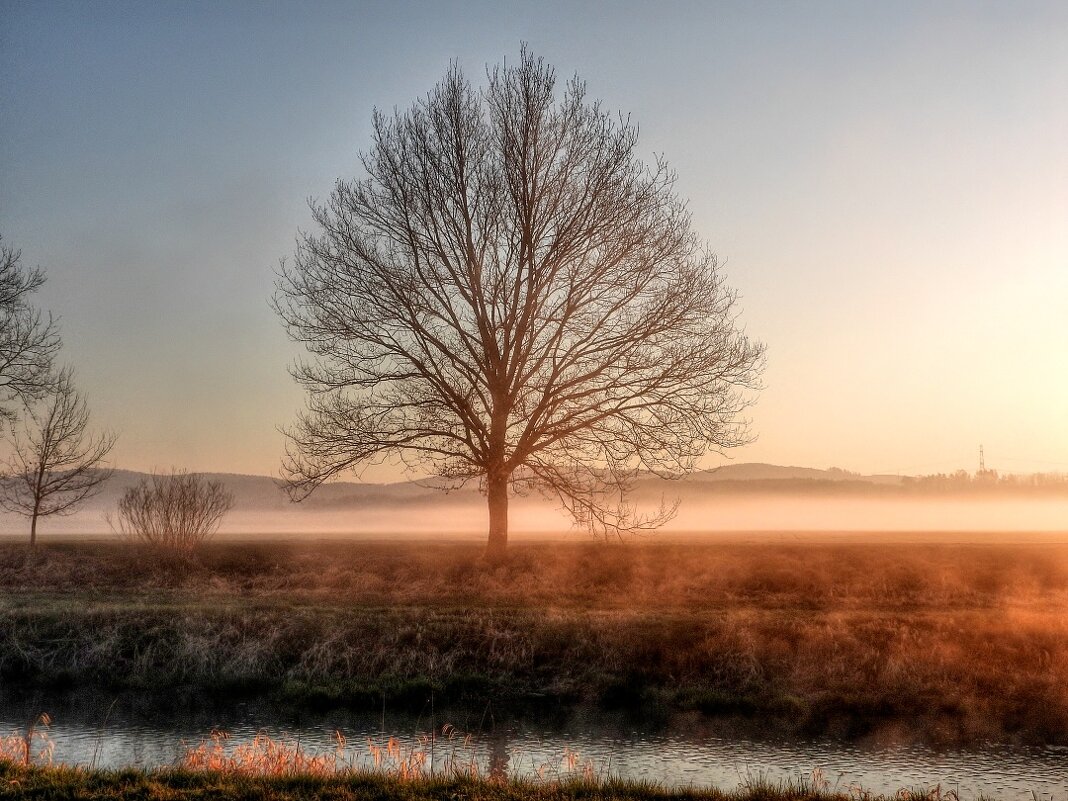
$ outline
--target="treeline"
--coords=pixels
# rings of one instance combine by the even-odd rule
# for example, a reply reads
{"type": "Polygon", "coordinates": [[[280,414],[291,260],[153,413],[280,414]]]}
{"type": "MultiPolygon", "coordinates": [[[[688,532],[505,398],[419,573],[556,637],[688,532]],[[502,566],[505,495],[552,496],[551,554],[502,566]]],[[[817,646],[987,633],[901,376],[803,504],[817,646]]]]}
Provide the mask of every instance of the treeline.
{"type": "MultiPolygon", "coordinates": [[[[1068,494],[1068,474],[1057,472],[1001,475],[991,470],[975,474],[960,470],[955,472],[915,476],[881,477],[877,480],[859,475],[845,479],[825,478],[782,478],[723,480],[682,488],[678,493],[686,497],[713,495],[756,495],[847,496],[879,497],[888,499],[921,496],[965,494],[974,495],[1055,495],[1068,494]]],[[[643,487],[648,495],[662,492],[662,485],[658,482],[643,487]]]]}
{"type": "Polygon", "coordinates": [[[986,470],[970,473],[964,470],[959,470],[951,473],[942,473],[913,477],[903,477],[901,487],[908,492],[934,493],[952,492],[1025,494],[1068,494],[1068,473],[1054,472],[1047,472],[1024,474],[1000,474],[995,470],[986,470]]]}

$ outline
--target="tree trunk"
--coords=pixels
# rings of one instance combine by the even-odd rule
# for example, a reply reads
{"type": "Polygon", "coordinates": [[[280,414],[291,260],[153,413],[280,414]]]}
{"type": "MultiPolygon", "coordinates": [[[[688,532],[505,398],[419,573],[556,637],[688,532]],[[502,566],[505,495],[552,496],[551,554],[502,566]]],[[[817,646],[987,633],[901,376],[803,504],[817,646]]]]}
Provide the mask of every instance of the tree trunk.
{"type": "Polygon", "coordinates": [[[36,529],[38,517],[38,513],[35,508],[31,518],[31,525],[30,540],[29,544],[31,549],[35,549],[36,545],[36,529]]]}
{"type": "Polygon", "coordinates": [[[489,518],[489,533],[486,554],[487,561],[494,562],[499,562],[503,560],[506,552],[508,533],[508,480],[506,475],[498,471],[494,471],[487,478],[487,487],[489,518]]]}

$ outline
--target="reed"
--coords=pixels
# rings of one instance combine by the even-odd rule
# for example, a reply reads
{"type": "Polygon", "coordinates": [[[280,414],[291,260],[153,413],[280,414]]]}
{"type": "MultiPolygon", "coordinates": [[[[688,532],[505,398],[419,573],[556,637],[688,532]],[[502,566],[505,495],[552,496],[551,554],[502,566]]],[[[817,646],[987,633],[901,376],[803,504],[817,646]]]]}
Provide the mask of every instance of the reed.
{"type": "Polygon", "coordinates": [[[14,731],[7,735],[0,737],[0,761],[26,766],[35,765],[52,765],[55,744],[49,736],[48,729],[51,723],[51,717],[46,713],[42,713],[27,726],[25,731],[14,731]]]}

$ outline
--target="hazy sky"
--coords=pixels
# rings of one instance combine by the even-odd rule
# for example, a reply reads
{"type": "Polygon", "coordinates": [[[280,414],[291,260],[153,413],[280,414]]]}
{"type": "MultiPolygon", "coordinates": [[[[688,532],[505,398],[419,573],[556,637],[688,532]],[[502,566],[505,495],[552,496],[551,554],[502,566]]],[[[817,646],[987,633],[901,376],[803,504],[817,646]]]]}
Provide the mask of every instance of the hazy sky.
{"type": "Polygon", "coordinates": [[[631,113],[641,128],[643,154],[664,153],[679,174],[679,193],[690,199],[696,226],[727,263],[731,283],[741,291],[746,329],[768,345],[767,387],[750,414],[759,442],[735,452],[735,459],[878,471],[932,472],[973,466],[981,442],[989,465],[1004,470],[1068,470],[1068,3],[1046,3],[646,3],[57,3],[0,1],[0,234],[49,275],[39,302],[62,318],[66,359],[75,365],[98,422],[122,433],[114,457],[121,466],[275,473],[283,443],[275,427],[290,420],[303,399],[285,369],[296,353],[268,305],[278,259],[292,253],[296,231],[310,222],[306,199],[327,196],[336,177],[357,175],[356,153],[367,146],[372,108],[407,107],[439,79],[453,58],[479,81],[487,64],[515,58],[523,40],[566,76],[577,72],[607,107],[631,113]]]}

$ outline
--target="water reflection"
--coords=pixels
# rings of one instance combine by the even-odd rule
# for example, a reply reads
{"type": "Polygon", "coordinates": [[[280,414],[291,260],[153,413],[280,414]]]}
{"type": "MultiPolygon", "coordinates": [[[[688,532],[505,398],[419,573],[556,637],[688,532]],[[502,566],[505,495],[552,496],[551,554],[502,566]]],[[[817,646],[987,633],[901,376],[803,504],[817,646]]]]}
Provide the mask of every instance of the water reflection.
{"type": "Polygon", "coordinates": [[[496,780],[506,779],[509,775],[509,765],[511,757],[509,746],[509,737],[507,732],[503,730],[499,732],[494,732],[486,736],[489,752],[487,772],[490,778],[496,780]]]}
{"type": "Polygon", "coordinates": [[[368,740],[381,744],[390,736],[397,736],[404,751],[428,747],[423,737],[434,728],[434,770],[453,762],[473,762],[484,775],[544,777],[579,771],[659,782],[669,786],[708,785],[731,788],[754,777],[774,782],[823,775],[830,787],[844,790],[853,785],[888,795],[900,789],[940,786],[972,799],[982,794],[1010,801],[1068,799],[1068,749],[992,746],[941,751],[914,745],[868,745],[832,740],[802,741],[741,736],[727,724],[714,721],[678,720],[650,729],[624,718],[585,711],[555,710],[554,714],[507,718],[464,710],[435,714],[435,724],[426,716],[345,712],[294,715],[263,704],[242,703],[212,708],[160,708],[158,701],[79,696],[47,699],[40,696],[0,699],[0,735],[26,726],[40,710],[51,713],[50,735],[55,744],[54,760],[62,763],[103,767],[135,766],[150,767],[174,764],[186,748],[200,743],[214,728],[229,731],[233,743],[252,739],[260,731],[292,737],[308,750],[333,751],[337,730],[350,742],[356,766],[371,767],[368,740]]]}

